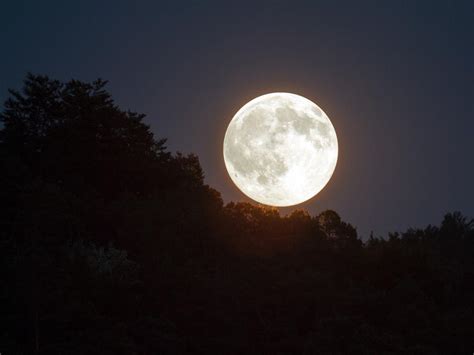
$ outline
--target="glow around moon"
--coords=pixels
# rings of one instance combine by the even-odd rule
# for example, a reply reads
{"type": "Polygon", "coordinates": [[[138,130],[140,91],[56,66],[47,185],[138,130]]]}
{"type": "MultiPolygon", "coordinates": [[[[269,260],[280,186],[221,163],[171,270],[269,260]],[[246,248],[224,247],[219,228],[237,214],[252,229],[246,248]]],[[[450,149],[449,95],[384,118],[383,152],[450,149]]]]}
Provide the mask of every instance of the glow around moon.
{"type": "Polygon", "coordinates": [[[327,115],[316,104],[301,96],[288,93],[271,93],[256,98],[244,105],[234,116],[227,129],[224,140],[224,161],[230,177],[240,190],[250,198],[263,204],[275,206],[289,206],[301,203],[315,196],[329,181],[336,166],[338,154],[338,144],[335,130],[327,115]]]}

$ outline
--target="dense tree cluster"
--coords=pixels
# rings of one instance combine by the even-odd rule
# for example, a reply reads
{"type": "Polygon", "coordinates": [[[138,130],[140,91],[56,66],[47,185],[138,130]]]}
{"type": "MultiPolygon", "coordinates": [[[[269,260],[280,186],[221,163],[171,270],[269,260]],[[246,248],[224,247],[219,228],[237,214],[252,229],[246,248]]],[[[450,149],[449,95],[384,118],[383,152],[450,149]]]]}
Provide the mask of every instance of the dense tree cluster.
{"type": "Polygon", "coordinates": [[[102,80],[86,83],[74,80],[65,83],[29,73],[22,92],[12,91],[0,116],[3,126],[0,132],[0,276],[0,353],[5,354],[231,354],[284,354],[471,353],[474,348],[474,222],[458,213],[447,214],[439,226],[429,226],[362,242],[355,229],[332,210],[313,217],[301,209],[282,217],[276,209],[245,203],[224,204],[219,193],[204,183],[204,175],[196,156],[168,153],[164,140],[156,140],[140,114],[122,110],[115,105],[102,80]]]}

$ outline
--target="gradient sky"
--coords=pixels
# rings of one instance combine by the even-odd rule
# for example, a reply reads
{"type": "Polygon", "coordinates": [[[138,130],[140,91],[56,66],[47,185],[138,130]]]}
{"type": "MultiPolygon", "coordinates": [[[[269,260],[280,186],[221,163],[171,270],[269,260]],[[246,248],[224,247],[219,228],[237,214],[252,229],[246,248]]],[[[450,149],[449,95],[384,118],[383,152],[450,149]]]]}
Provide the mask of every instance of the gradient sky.
{"type": "Polygon", "coordinates": [[[267,92],[284,91],[302,95],[317,103],[330,117],[338,135],[340,156],[333,178],[321,193],[302,206],[314,214],[328,208],[336,210],[365,236],[372,230],[379,236],[387,232],[439,222],[446,212],[456,210],[474,218],[474,1],[375,1],[371,2],[307,1],[268,1],[264,3],[235,1],[135,1],[15,1],[0,3],[0,100],[7,98],[7,88],[19,88],[27,70],[63,80],[73,78],[88,81],[99,77],[109,80],[109,90],[122,108],[147,114],[146,120],[158,137],[167,137],[171,151],[193,152],[199,155],[208,183],[221,192],[225,201],[247,200],[232,183],[225,170],[222,155],[222,143],[226,127],[236,111],[250,99],[267,92]]]}

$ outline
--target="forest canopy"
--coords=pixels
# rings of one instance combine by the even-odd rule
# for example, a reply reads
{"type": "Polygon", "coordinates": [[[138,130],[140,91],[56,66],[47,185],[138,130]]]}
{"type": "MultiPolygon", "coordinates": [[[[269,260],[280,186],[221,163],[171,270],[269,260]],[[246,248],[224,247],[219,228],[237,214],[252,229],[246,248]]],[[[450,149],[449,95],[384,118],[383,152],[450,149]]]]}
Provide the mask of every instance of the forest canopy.
{"type": "Polygon", "coordinates": [[[474,221],[457,212],[448,213],[439,224],[361,241],[355,227],[341,219],[336,211],[326,211],[314,216],[301,209],[283,217],[276,209],[245,202],[224,203],[219,192],[204,183],[204,173],[196,155],[171,154],[166,147],[166,139],[155,137],[142,114],[122,110],[115,104],[102,79],[89,83],[73,80],[62,82],[41,75],[27,74],[21,91],[11,90],[0,115],[0,175],[0,270],[4,287],[0,291],[0,352],[6,354],[35,354],[278,353],[332,354],[401,353],[471,353],[474,348],[474,221]]]}

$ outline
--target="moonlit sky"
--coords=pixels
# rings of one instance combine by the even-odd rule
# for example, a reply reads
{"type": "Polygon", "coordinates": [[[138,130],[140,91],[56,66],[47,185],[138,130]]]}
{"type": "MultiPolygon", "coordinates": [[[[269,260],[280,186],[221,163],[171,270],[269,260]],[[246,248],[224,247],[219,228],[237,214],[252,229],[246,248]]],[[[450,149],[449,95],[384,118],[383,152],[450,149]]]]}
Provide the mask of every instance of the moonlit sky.
{"type": "Polygon", "coordinates": [[[372,230],[377,234],[439,222],[446,211],[459,210],[474,218],[474,23],[474,1],[347,1],[269,1],[265,3],[234,1],[143,2],[117,1],[17,1],[2,1],[0,8],[0,100],[7,98],[7,87],[19,88],[26,72],[45,74],[63,80],[71,79],[91,80],[101,77],[110,81],[109,89],[120,106],[148,114],[147,122],[158,137],[168,137],[170,149],[198,153],[206,175],[206,181],[221,192],[225,201],[247,199],[232,183],[226,172],[222,156],[222,143],[227,125],[238,109],[252,98],[270,92],[281,91],[299,94],[315,102],[328,114],[337,132],[339,144],[338,166],[330,182],[317,196],[301,206],[314,213],[330,208],[338,212],[365,236],[372,230]]]}

